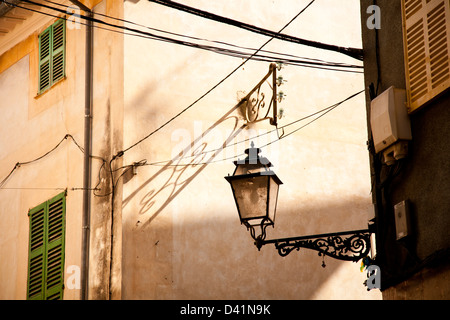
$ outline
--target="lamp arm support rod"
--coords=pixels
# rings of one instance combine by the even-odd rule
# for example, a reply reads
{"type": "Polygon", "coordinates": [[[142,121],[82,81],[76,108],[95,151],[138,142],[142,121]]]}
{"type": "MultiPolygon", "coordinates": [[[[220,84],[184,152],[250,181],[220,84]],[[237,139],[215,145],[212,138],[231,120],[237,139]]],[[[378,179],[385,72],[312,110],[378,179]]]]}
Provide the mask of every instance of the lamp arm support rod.
{"type": "Polygon", "coordinates": [[[287,242],[312,239],[333,236],[350,235],[358,233],[370,232],[369,229],[361,229],[363,230],[348,231],[332,233],[328,233],[313,235],[294,237],[285,238],[273,239],[263,240],[263,245],[272,243],[275,244],[282,242],[287,242]]]}
{"type": "Polygon", "coordinates": [[[287,238],[274,239],[264,240],[259,237],[254,241],[259,250],[263,245],[270,244],[274,244],[280,255],[284,257],[294,250],[300,250],[300,248],[305,248],[315,250],[319,252],[319,256],[326,255],[336,259],[355,262],[367,256],[370,251],[370,238],[371,232],[368,228],[367,229],[359,230],[331,233],[313,235],[287,238]]]}

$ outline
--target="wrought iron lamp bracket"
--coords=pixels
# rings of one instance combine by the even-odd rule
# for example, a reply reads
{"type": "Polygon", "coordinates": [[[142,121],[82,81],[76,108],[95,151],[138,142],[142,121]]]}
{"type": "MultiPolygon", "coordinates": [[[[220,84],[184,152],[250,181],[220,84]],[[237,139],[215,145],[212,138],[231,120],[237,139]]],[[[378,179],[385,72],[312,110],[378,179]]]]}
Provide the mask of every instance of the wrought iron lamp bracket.
{"type": "Polygon", "coordinates": [[[251,237],[255,240],[255,244],[258,248],[259,249],[262,247],[257,245],[266,239],[266,228],[269,226],[274,226],[273,222],[269,221],[271,220],[267,218],[262,220],[260,224],[254,225],[251,224],[247,221],[242,221],[242,225],[243,223],[247,228],[247,229],[250,233],[251,237]],[[260,228],[260,234],[256,236],[256,232],[255,228],[260,228]]]}
{"type": "Polygon", "coordinates": [[[266,235],[265,232],[266,226],[261,225],[261,234],[256,237],[254,227],[250,227],[250,232],[259,251],[263,245],[270,244],[274,244],[280,256],[285,257],[293,251],[301,248],[305,248],[318,251],[319,256],[328,256],[340,260],[357,262],[368,255],[371,247],[370,238],[371,233],[368,229],[315,235],[290,238],[265,240],[266,235]]]}
{"type": "Polygon", "coordinates": [[[270,124],[276,126],[278,121],[277,100],[277,74],[276,76],[277,66],[275,63],[270,63],[269,71],[263,79],[240,101],[240,106],[246,120],[247,124],[254,123],[269,119],[270,120],[270,124]],[[272,84],[269,84],[271,96],[269,101],[269,105],[265,114],[262,118],[260,112],[266,107],[266,95],[262,87],[264,83],[268,80],[271,75],[272,77],[272,84]],[[271,110],[273,111],[272,117],[268,117],[271,110]]]}

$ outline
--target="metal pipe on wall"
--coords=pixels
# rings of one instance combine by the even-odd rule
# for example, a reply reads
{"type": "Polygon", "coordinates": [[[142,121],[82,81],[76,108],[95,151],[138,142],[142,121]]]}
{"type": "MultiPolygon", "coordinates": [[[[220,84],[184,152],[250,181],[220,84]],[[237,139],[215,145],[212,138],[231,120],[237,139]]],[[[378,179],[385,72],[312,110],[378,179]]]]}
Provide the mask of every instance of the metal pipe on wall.
{"type": "Polygon", "coordinates": [[[73,4],[77,6],[85,12],[89,18],[86,22],[86,40],[85,87],[85,103],[84,126],[84,157],[83,180],[83,204],[82,227],[81,273],[81,286],[80,299],[87,300],[89,296],[89,258],[90,236],[90,217],[91,195],[90,191],[91,183],[91,172],[92,168],[91,161],[92,139],[92,111],[93,89],[93,13],[89,8],[77,0],[70,0],[73,4]]]}

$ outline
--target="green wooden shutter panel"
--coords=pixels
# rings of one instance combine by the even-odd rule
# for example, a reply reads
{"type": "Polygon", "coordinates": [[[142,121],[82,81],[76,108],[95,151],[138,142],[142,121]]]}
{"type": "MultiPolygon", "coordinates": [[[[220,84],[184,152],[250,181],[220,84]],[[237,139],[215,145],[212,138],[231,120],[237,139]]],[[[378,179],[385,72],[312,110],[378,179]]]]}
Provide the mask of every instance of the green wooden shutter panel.
{"type": "Polygon", "coordinates": [[[44,270],[45,268],[44,260],[45,254],[45,203],[29,211],[30,213],[30,240],[29,259],[28,282],[27,299],[43,299],[44,270]]]}
{"type": "Polygon", "coordinates": [[[47,299],[62,299],[63,279],[64,253],[64,227],[65,197],[63,196],[59,195],[48,202],[48,222],[47,245],[47,263],[46,286],[46,295],[47,299]]]}
{"type": "Polygon", "coordinates": [[[36,207],[30,211],[30,243],[27,299],[62,299],[63,295],[64,271],[65,224],[65,193],[62,193],[36,207]]]}
{"type": "Polygon", "coordinates": [[[65,62],[64,64],[65,46],[65,24],[63,19],[53,25],[52,54],[52,83],[56,82],[64,77],[64,68],[65,62]]]}
{"type": "Polygon", "coordinates": [[[50,242],[58,240],[62,237],[63,227],[63,202],[61,197],[54,202],[49,204],[48,225],[49,229],[48,234],[48,241],[50,242]]]}
{"type": "Polygon", "coordinates": [[[44,257],[43,253],[42,253],[35,256],[30,259],[29,273],[28,290],[28,299],[32,300],[36,299],[41,301],[43,297],[43,283],[44,257]]]}
{"type": "Polygon", "coordinates": [[[50,53],[51,33],[51,27],[48,27],[39,37],[39,92],[46,90],[50,85],[50,57],[51,51],[50,53]]]}
{"type": "Polygon", "coordinates": [[[57,81],[64,78],[65,74],[65,20],[61,19],[55,23],[40,34],[39,39],[39,94],[50,88],[57,81]]]}

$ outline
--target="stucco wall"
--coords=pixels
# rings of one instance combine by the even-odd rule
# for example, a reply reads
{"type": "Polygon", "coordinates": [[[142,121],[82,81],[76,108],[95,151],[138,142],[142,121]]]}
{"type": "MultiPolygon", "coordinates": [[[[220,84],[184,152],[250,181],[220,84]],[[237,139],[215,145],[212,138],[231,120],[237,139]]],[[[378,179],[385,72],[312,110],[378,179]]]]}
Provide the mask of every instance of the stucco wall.
{"type": "MultiPolygon", "coordinates": [[[[266,122],[242,129],[244,121],[234,108],[242,91],[250,91],[268,71],[269,63],[251,62],[247,63],[203,99],[166,126],[126,152],[123,157],[124,165],[146,159],[148,165],[137,168],[137,175],[127,174],[123,182],[123,253],[122,298],[127,299],[379,299],[377,290],[368,292],[363,284],[365,277],[358,264],[325,258],[326,268],[321,268],[322,260],[315,251],[301,250],[282,259],[272,246],[263,247],[259,253],[244,226],[240,225],[230,187],[223,177],[234,172],[233,158],[242,153],[249,143],[238,143],[213,156],[214,152],[198,155],[200,151],[215,150],[227,141],[232,143],[275,129],[266,122]],[[192,157],[170,161],[181,150],[192,157]]],[[[366,228],[371,205],[369,164],[366,146],[367,133],[364,96],[361,95],[289,137],[264,148],[262,153],[275,164],[274,170],[284,183],[281,187],[275,229],[268,228],[268,238],[295,236],[366,228]]],[[[132,145],[170,119],[197,99],[240,64],[243,60],[153,40],[124,36],[124,148],[132,145]]],[[[288,66],[280,72],[288,82],[281,88],[288,96],[280,105],[284,110],[281,126],[333,104],[364,88],[362,75],[288,66]]],[[[256,48],[260,47],[268,38],[144,1],[126,1],[124,12],[125,19],[156,28],[256,48]]],[[[286,29],[285,33],[318,41],[352,47],[360,47],[359,1],[333,1],[315,4],[286,29]]],[[[228,2],[186,1],[185,4],[272,30],[280,30],[308,2],[236,1],[228,2]]],[[[264,49],[341,62],[356,62],[345,56],[274,40],[264,49]]],[[[277,138],[276,134],[268,134],[252,140],[259,147],[277,138]]]]}
{"type": "MultiPolygon", "coordinates": [[[[379,299],[379,291],[367,292],[359,264],[325,258],[326,268],[321,268],[322,260],[314,251],[302,250],[282,259],[271,245],[258,252],[245,228],[240,225],[229,185],[223,177],[233,172],[232,160],[248,146],[250,136],[258,147],[277,139],[276,133],[262,135],[275,128],[264,122],[246,128],[241,115],[235,108],[238,98],[253,88],[268,71],[268,63],[248,62],[192,108],[146,140],[130,149],[126,149],[170,119],[215,85],[241,63],[241,59],[98,29],[94,34],[93,154],[108,159],[122,149],[127,151],[113,162],[116,178],[122,173],[120,168],[145,159],[148,165],[138,167],[136,176],[129,170],[117,179],[115,204],[111,203],[110,174],[100,160],[92,159],[93,187],[100,178],[100,191],[92,199],[90,273],[90,299],[165,299],[379,299]],[[221,152],[197,153],[220,148],[225,141],[232,146],[221,152]],[[169,161],[182,149],[189,158],[169,161]]],[[[274,170],[284,183],[281,187],[275,229],[269,229],[268,238],[285,237],[366,228],[371,205],[364,98],[360,95],[291,136],[263,148],[263,154],[275,164],[274,170]]],[[[0,108],[3,116],[0,139],[0,176],[5,177],[17,162],[36,158],[53,147],[69,132],[79,144],[83,140],[85,28],[67,29],[67,78],[41,97],[36,97],[36,37],[53,19],[35,14],[20,28],[17,38],[0,41],[0,108]]],[[[38,162],[19,168],[0,191],[0,245],[1,298],[25,299],[28,240],[28,210],[58,193],[60,188],[68,188],[67,204],[66,267],[81,264],[81,191],[70,189],[82,186],[82,153],[71,141],[65,141],[56,151],[38,162]]],[[[364,88],[362,75],[288,66],[280,72],[288,82],[281,89],[288,95],[280,105],[285,111],[279,125],[284,125],[342,100],[364,88]]],[[[95,2],[95,11],[162,29],[257,48],[267,41],[265,37],[182,13],[145,1],[111,1],[95,2]]],[[[361,48],[358,1],[337,1],[315,4],[286,29],[285,33],[322,42],[361,48]]],[[[280,30],[308,2],[236,1],[224,3],[201,0],[184,2],[189,5],[273,30],[280,30]]],[[[263,49],[326,60],[355,63],[353,58],[274,40],[263,49]]],[[[64,299],[79,299],[79,289],[71,289],[66,285],[64,299]]],[[[306,122],[289,128],[293,131],[306,122]]]]}
{"type": "MultiPolygon", "coordinates": [[[[37,68],[36,61],[38,52],[37,35],[53,22],[50,18],[42,16],[33,21],[36,30],[30,28],[29,33],[24,35],[25,41],[4,52],[1,61],[2,66],[8,65],[0,75],[0,108],[2,116],[0,134],[0,177],[5,178],[18,162],[26,162],[40,157],[55,147],[67,134],[71,134],[79,144],[82,140],[82,130],[83,117],[77,117],[77,113],[82,114],[83,96],[77,94],[75,87],[82,85],[80,74],[76,67],[77,61],[76,56],[83,56],[82,34],[74,30],[67,29],[66,47],[69,57],[66,64],[67,78],[41,96],[37,96],[37,68]]],[[[58,148],[38,161],[22,165],[15,170],[0,190],[0,207],[1,227],[0,248],[1,252],[0,273],[1,282],[0,295],[2,299],[26,299],[29,229],[28,210],[40,204],[67,189],[65,270],[66,279],[73,273],[73,269],[66,269],[71,266],[80,266],[80,251],[81,221],[79,213],[81,209],[81,192],[71,188],[81,188],[82,153],[70,137],[62,142],[58,148]]],[[[79,291],[68,284],[64,294],[65,299],[79,299],[79,291]]]]}
{"type": "MultiPolygon", "coordinates": [[[[83,148],[85,109],[85,87],[86,29],[84,25],[68,21],[66,25],[66,78],[41,95],[37,96],[38,76],[38,35],[56,19],[47,15],[36,13],[29,17],[19,26],[0,40],[0,83],[0,109],[2,113],[2,122],[0,134],[0,177],[5,178],[17,162],[24,162],[38,158],[53,148],[67,134],[72,135],[76,142],[83,148]]],[[[0,247],[1,253],[0,276],[4,283],[0,288],[0,297],[7,299],[26,299],[29,224],[27,214],[29,210],[67,188],[65,267],[64,272],[65,286],[64,299],[80,299],[81,243],[82,225],[83,153],[69,137],[56,149],[38,161],[20,166],[0,189],[0,214],[3,221],[0,226],[0,247]]],[[[107,30],[94,29],[94,88],[93,92],[92,187],[102,188],[92,193],[90,237],[91,241],[89,280],[89,299],[110,299],[110,289],[115,292],[120,285],[120,243],[113,248],[119,256],[112,265],[114,274],[110,286],[111,226],[111,204],[110,189],[104,188],[110,180],[101,158],[109,158],[113,152],[121,148],[123,91],[123,47],[122,34],[110,34],[107,30]]],[[[90,5],[99,4],[92,10],[117,17],[122,16],[122,2],[112,1],[95,1],[90,5]]]]}

